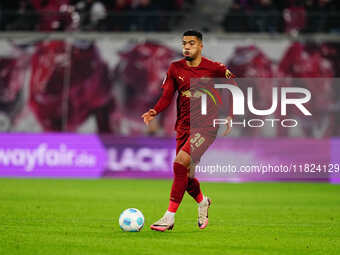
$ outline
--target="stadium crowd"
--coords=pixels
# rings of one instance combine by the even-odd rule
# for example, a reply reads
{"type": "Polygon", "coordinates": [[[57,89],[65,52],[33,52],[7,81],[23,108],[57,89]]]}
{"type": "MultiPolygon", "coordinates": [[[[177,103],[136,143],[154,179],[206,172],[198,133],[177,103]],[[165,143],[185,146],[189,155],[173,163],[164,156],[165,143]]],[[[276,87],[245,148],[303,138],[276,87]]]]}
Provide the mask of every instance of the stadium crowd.
{"type": "Polygon", "coordinates": [[[138,30],[142,31],[169,30],[170,22],[177,20],[176,14],[181,10],[186,2],[194,3],[194,0],[164,0],[160,1],[152,0],[61,0],[19,0],[15,1],[11,0],[5,0],[0,2],[0,30],[19,30],[58,31],[81,29],[81,30],[122,31],[138,30]]]}
{"type": "MultiPolygon", "coordinates": [[[[0,4],[0,30],[43,31],[65,31],[73,30],[96,31],[168,31],[173,29],[192,8],[197,0],[75,0],[2,0],[0,4]]],[[[340,1],[332,0],[230,0],[231,5],[225,9],[226,14],[221,25],[226,32],[283,32],[291,34],[298,33],[304,33],[327,32],[336,33],[340,32],[340,1]]]]}
{"type": "Polygon", "coordinates": [[[222,24],[225,31],[232,32],[285,32],[291,34],[299,32],[305,33],[326,32],[340,32],[340,1],[332,0],[234,0],[226,15],[222,24]]]}

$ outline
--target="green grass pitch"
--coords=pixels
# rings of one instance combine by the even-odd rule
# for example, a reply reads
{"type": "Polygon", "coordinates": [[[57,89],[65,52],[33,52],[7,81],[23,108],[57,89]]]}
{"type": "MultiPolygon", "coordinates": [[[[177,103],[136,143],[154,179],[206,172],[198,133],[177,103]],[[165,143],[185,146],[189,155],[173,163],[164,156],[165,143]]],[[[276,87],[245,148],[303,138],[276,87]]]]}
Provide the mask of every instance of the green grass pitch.
{"type": "Polygon", "coordinates": [[[203,254],[260,255],[271,254],[307,254],[340,255],[340,186],[322,183],[243,183],[239,184],[223,183],[201,183],[202,188],[212,199],[212,206],[209,212],[209,226],[201,231],[197,226],[197,206],[192,198],[186,194],[177,214],[174,230],[162,233],[151,231],[148,226],[159,218],[167,208],[171,180],[120,180],[116,179],[86,180],[9,179],[0,179],[0,255],[15,254],[73,254],[77,255],[94,254],[191,254],[196,255],[203,254]],[[123,210],[134,206],[142,211],[146,219],[144,228],[138,233],[126,233],[121,231],[118,224],[118,217],[123,210]]]}

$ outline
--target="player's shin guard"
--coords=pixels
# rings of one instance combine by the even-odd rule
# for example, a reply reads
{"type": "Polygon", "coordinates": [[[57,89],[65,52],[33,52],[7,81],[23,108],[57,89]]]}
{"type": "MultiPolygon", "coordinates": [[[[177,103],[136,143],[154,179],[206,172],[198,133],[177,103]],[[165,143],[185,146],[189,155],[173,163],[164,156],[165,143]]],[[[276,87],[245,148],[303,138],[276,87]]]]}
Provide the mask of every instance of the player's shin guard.
{"type": "Polygon", "coordinates": [[[186,190],[190,195],[191,196],[195,199],[197,203],[200,203],[203,199],[203,195],[200,188],[200,184],[197,178],[188,178],[188,185],[186,190]]]}
{"type": "Polygon", "coordinates": [[[186,167],[179,163],[175,162],[173,166],[174,166],[174,178],[171,190],[170,196],[170,200],[169,204],[168,211],[172,212],[176,212],[181,202],[186,189],[187,189],[188,181],[187,173],[188,171],[187,167],[186,167]]]}

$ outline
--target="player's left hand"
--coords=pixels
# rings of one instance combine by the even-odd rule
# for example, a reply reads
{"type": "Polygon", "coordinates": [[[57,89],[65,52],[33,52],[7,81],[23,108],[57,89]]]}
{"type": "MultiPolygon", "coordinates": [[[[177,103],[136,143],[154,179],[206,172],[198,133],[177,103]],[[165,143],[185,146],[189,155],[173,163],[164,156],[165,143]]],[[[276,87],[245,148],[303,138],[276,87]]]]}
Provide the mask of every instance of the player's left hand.
{"type": "Polygon", "coordinates": [[[232,118],[233,117],[229,116],[226,118],[227,122],[226,129],[223,134],[223,136],[227,136],[231,131],[231,124],[232,118]]]}

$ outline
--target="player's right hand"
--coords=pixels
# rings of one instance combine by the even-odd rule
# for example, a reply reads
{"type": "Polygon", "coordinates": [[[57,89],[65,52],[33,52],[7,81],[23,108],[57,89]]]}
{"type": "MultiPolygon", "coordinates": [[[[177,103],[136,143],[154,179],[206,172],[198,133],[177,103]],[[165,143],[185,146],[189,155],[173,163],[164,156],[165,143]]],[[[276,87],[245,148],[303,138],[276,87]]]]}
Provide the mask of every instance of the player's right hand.
{"type": "Polygon", "coordinates": [[[148,110],[150,111],[144,113],[141,117],[144,119],[144,123],[147,125],[149,125],[150,121],[154,119],[157,114],[157,111],[153,109],[148,110]]]}
{"type": "Polygon", "coordinates": [[[230,124],[232,120],[232,118],[233,117],[229,116],[226,118],[227,122],[227,127],[223,134],[223,136],[227,136],[231,131],[231,124],[230,124]]]}

